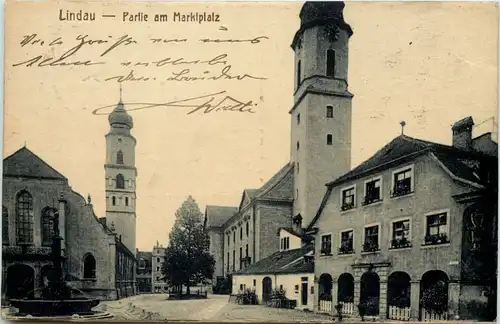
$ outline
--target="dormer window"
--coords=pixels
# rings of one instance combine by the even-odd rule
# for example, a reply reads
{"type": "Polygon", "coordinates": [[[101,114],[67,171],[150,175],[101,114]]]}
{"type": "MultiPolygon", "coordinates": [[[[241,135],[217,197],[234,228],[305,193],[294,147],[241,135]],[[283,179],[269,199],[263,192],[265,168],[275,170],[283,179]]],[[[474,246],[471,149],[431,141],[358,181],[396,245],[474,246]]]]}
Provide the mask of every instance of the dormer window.
{"type": "Polygon", "coordinates": [[[300,123],[300,114],[301,113],[297,114],[297,125],[301,124],[300,123]]]}
{"type": "Polygon", "coordinates": [[[280,238],[280,250],[284,251],[289,249],[290,245],[290,238],[288,237],[283,237],[285,238],[280,238]]]}

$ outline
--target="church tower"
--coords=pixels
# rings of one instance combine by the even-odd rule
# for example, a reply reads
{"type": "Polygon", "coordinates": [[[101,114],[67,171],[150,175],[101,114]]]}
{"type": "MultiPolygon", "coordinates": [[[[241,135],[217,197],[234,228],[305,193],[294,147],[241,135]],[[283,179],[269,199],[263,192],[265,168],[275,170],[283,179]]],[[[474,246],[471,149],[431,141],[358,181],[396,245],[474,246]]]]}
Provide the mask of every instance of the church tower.
{"type": "Polygon", "coordinates": [[[106,216],[108,225],[113,223],[117,234],[125,245],[132,253],[136,254],[136,183],[137,171],[135,165],[135,153],[136,139],[132,136],[130,131],[133,127],[133,119],[125,110],[121,98],[121,88],[120,91],[120,100],[116,107],[109,116],[108,119],[110,126],[110,130],[106,136],[105,189],[106,187],[106,216]]]}
{"type": "Polygon", "coordinates": [[[348,91],[348,41],[353,32],[351,28],[343,19],[344,2],[306,2],[300,11],[301,26],[295,35],[291,46],[295,53],[294,92],[294,105],[290,111],[291,117],[291,161],[295,164],[294,177],[294,221],[301,221],[302,227],[307,227],[317,211],[325,192],[325,184],[349,171],[351,166],[351,123],[352,117],[351,104],[353,95],[348,91]]]}

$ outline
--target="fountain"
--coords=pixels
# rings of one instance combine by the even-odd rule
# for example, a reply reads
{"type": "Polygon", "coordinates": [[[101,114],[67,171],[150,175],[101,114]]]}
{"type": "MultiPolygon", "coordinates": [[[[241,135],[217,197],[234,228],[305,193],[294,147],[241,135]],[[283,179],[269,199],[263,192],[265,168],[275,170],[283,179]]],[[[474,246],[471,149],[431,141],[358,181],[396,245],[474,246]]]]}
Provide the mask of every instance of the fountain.
{"type": "Polygon", "coordinates": [[[59,232],[59,212],[55,210],[53,218],[54,234],[52,241],[52,259],[53,265],[48,277],[48,284],[41,290],[41,298],[36,298],[30,299],[26,298],[22,299],[10,299],[11,305],[19,310],[15,316],[24,317],[45,317],[68,316],[75,317],[96,316],[96,312],[90,310],[99,304],[99,299],[84,298],[74,298],[72,292],[72,288],[67,285],[63,278],[61,248],[61,241],[63,240],[59,232]]]}

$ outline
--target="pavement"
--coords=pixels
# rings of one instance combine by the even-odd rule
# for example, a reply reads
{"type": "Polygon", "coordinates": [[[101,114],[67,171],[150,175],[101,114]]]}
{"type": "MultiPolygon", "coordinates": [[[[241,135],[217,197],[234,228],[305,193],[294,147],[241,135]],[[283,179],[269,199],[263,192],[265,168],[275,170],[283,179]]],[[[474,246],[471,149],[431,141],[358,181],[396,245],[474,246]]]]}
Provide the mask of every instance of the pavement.
{"type": "Polygon", "coordinates": [[[332,318],[327,315],[313,313],[295,310],[271,308],[260,305],[239,305],[232,303],[228,303],[229,295],[208,295],[208,299],[192,300],[167,300],[167,294],[145,294],[127,298],[117,301],[107,301],[100,303],[111,313],[118,319],[149,319],[156,320],[213,321],[222,322],[237,321],[260,322],[332,322],[332,318]]]}

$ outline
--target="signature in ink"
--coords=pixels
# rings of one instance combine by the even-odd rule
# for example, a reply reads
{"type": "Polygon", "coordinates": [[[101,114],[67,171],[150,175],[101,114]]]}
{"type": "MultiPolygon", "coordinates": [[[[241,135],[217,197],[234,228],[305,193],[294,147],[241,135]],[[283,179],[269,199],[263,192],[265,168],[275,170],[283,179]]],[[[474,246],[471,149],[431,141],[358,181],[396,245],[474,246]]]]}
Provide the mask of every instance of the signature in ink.
{"type": "MultiPolygon", "coordinates": [[[[186,99],[178,100],[162,103],[124,103],[125,106],[132,107],[127,109],[128,112],[132,111],[148,109],[158,107],[169,107],[190,108],[186,115],[189,115],[198,112],[206,114],[208,113],[226,111],[236,112],[255,113],[252,109],[257,104],[252,101],[240,101],[229,95],[225,95],[227,91],[221,91],[215,93],[186,99]]],[[[109,114],[101,111],[114,107],[115,105],[109,105],[95,109],[92,113],[94,115],[106,115],[109,114]]]]}

